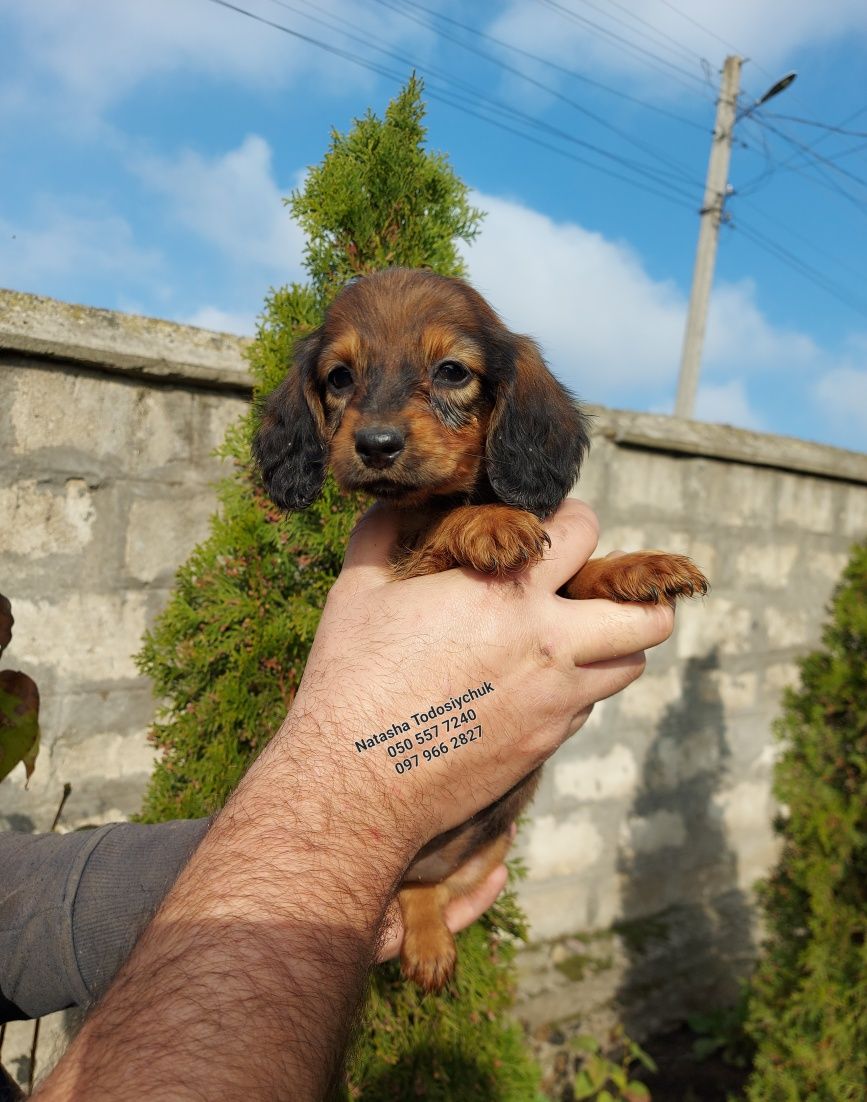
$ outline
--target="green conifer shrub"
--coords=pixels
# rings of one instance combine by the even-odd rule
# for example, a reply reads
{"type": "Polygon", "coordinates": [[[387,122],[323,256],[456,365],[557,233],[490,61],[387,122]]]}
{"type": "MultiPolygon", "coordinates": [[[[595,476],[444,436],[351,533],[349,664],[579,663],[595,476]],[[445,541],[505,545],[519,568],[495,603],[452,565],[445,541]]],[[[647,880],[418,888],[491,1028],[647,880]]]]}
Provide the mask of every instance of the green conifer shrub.
{"type": "MultiPolygon", "coordinates": [[[[321,499],[304,511],[285,517],[268,500],[249,462],[252,412],[228,433],[221,453],[235,461],[234,473],[218,486],[220,506],[209,535],[180,569],[171,601],[145,640],[138,662],[165,704],[151,734],[162,754],[144,800],[143,821],[207,815],[219,809],[292,704],[327,592],[339,571],[350,530],[362,501],[342,495],[329,479],[321,499]]],[[[269,296],[249,358],[257,398],[269,392],[289,369],[294,342],[320,323],[325,306],[349,277],[390,265],[425,266],[452,276],[464,271],[455,243],[474,239],[481,219],[445,157],[426,150],[420,83],[413,78],[380,119],[368,113],[346,135],[334,132],[326,156],[288,203],[306,233],[309,283],[276,290],[269,296]]],[[[440,1102],[530,1102],[537,1098],[537,1070],[523,1046],[520,1030],[504,1017],[512,998],[511,937],[521,934],[521,918],[513,898],[508,896],[485,919],[459,937],[459,973],[453,990],[439,997],[424,997],[400,979],[397,965],[376,970],[349,1064],[346,1097],[371,1102],[417,1098],[440,1102]]]]}
{"type": "Polygon", "coordinates": [[[787,692],[777,732],[786,745],[776,770],[775,793],[785,810],[777,825],[783,846],[779,864],[762,892],[768,935],[765,954],[752,983],[747,1027],[758,1048],[747,1094],[751,1102],[862,1102],[867,1096],[867,542],[856,547],[835,594],[820,648],[801,662],[800,688],[787,692]]]}

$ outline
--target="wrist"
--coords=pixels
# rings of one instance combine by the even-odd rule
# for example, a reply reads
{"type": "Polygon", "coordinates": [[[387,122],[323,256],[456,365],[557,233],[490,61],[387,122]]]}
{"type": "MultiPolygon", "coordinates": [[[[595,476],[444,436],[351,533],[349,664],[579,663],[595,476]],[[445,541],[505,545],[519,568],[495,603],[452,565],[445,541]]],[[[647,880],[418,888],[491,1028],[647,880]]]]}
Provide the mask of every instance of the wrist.
{"type": "Polygon", "coordinates": [[[321,717],[314,721],[306,711],[296,705],[274,738],[240,784],[224,812],[236,822],[248,818],[268,822],[271,834],[283,833],[287,864],[300,847],[309,865],[325,878],[367,884],[372,897],[381,897],[383,905],[389,901],[410,862],[428,838],[418,836],[416,820],[398,787],[369,761],[350,754],[346,748],[353,745],[345,723],[321,717]]]}

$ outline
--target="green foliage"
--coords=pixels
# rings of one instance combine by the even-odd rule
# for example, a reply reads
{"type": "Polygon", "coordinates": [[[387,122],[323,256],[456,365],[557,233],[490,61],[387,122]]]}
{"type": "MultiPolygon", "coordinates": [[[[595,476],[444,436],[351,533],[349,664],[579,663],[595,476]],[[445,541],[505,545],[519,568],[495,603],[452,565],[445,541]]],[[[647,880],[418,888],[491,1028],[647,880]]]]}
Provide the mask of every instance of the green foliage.
{"type": "Polygon", "coordinates": [[[402,981],[396,963],[377,970],[349,1064],[347,1098],[364,1102],[402,1102],[411,1097],[432,1102],[456,1102],[477,1099],[483,1102],[539,1102],[538,1071],[526,1052],[520,1027],[505,1018],[513,996],[512,962],[514,951],[512,938],[504,935],[521,922],[513,897],[507,894],[486,917],[458,936],[459,967],[451,992],[439,997],[422,996],[415,987],[402,981]]]}
{"type": "Polygon", "coordinates": [[[834,597],[820,648],[801,662],[801,687],[787,692],[778,732],[786,747],[777,768],[775,792],[786,813],[776,825],[783,844],[779,865],[762,892],[768,931],[766,953],[753,982],[748,1028],[757,1045],[755,1068],[747,1089],[751,1102],[856,1102],[867,1094],[867,543],[856,547],[834,597]]]}
{"type": "Polygon", "coordinates": [[[575,1100],[593,1100],[597,1102],[650,1102],[651,1094],[646,1084],[633,1077],[635,1069],[641,1067],[653,1073],[657,1071],[656,1065],[650,1056],[619,1028],[612,1033],[607,1053],[596,1039],[588,1035],[581,1035],[573,1039],[572,1045],[583,1055],[574,1080],[573,1092],[575,1100]]]}
{"type": "Polygon", "coordinates": [[[741,990],[738,1001],[730,1006],[714,1008],[704,1013],[690,1016],[688,1026],[696,1036],[692,1046],[693,1056],[700,1061],[717,1055],[729,1066],[742,1069],[751,1066],[754,1055],[754,1044],[746,1032],[746,1024],[749,1005],[749,988],[745,985],[741,990]]]}
{"type": "MultiPolygon", "coordinates": [[[[4,779],[18,763],[23,763],[28,781],[33,772],[39,747],[39,694],[36,686],[30,677],[20,671],[4,670],[0,672],[0,780],[4,779]]],[[[14,620],[9,599],[0,593],[0,657],[11,641],[14,620]]]]}
{"type": "Polygon", "coordinates": [[[32,679],[17,671],[0,671],[0,780],[4,779],[18,763],[23,763],[28,781],[34,770],[39,747],[38,696],[32,679]]]}
{"type": "MultiPolygon", "coordinates": [[[[343,496],[329,479],[321,499],[302,512],[283,517],[266,498],[248,459],[254,412],[230,429],[220,453],[234,461],[234,474],[218,486],[220,506],[207,539],[180,570],[170,603],[145,641],[138,661],[165,705],[151,734],[162,755],[144,801],[144,821],[207,815],[218,810],[292,704],[326,595],[340,568],[345,546],[361,501],[343,496]]],[[[308,235],[309,285],[295,285],[271,292],[249,357],[257,398],[269,392],[288,371],[295,341],[317,325],[330,298],[349,276],[386,265],[425,266],[448,275],[462,271],[456,240],[472,240],[481,215],[467,205],[467,191],[442,156],[425,151],[421,85],[413,78],[380,120],[369,114],[346,135],[334,134],[328,154],[290,204],[308,235]]],[[[440,1102],[532,1102],[536,1097],[537,1070],[522,1047],[520,1031],[504,1017],[512,992],[510,937],[521,934],[521,920],[512,896],[507,896],[491,916],[459,937],[459,972],[453,992],[422,999],[391,967],[376,972],[349,1065],[347,1097],[368,1102],[411,1097],[440,1102]]]]}
{"type": "Polygon", "coordinates": [[[326,301],[352,276],[392,266],[428,267],[444,275],[461,276],[465,268],[455,247],[456,238],[469,242],[477,235],[482,214],[467,203],[468,189],[451,170],[445,157],[425,150],[424,106],[421,97],[421,83],[414,77],[388,107],[382,122],[370,112],[346,135],[333,131],[331,145],[321,165],[310,170],[303,189],[291,195],[292,212],[307,235],[306,263],[313,285],[326,301]]]}

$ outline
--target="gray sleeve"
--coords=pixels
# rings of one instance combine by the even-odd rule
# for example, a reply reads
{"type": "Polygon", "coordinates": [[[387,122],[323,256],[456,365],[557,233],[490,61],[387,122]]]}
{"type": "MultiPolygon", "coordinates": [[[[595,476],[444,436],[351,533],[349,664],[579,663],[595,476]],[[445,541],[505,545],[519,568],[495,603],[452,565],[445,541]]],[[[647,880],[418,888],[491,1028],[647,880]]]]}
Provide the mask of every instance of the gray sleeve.
{"type": "Polygon", "coordinates": [[[0,1018],[36,1017],[71,1006],[86,1007],[101,995],[133,947],[135,941],[210,826],[210,819],[175,821],[153,825],[122,823],[63,835],[0,833],[0,1018]]]}

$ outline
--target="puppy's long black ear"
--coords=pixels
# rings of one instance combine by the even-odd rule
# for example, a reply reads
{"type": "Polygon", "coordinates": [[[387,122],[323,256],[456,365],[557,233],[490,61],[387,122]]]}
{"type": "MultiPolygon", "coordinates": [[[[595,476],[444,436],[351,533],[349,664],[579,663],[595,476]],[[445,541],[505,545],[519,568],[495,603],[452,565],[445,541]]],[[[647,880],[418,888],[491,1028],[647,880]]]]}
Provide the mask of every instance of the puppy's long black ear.
{"type": "Polygon", "coordinates": [[[262,406],[260,424],[253,441],[253,455],[261,471],[264,484],[272,500],[284,510],[297,510],[307,507],[318,497],[324,482],[327,466],[327,450],[322,431],[322,414],[310,383],[310,374],[318,349],[318,334],[314,333],[296,346],[293,365],[284,381],[267,397],[262,406]]]}
{"type": "Polygon", "coordinates": [[[505,502],[527,510],[542,518],[552,514],[574,486],[584,456],[589,446],[589,420],[567,389],[552,376],[534,342],[525,337],[512,337],[509,355],[512,361],[506,376],[500,385],[487,436],[486,453],[488,479],[498,497],[505,502]]]}

